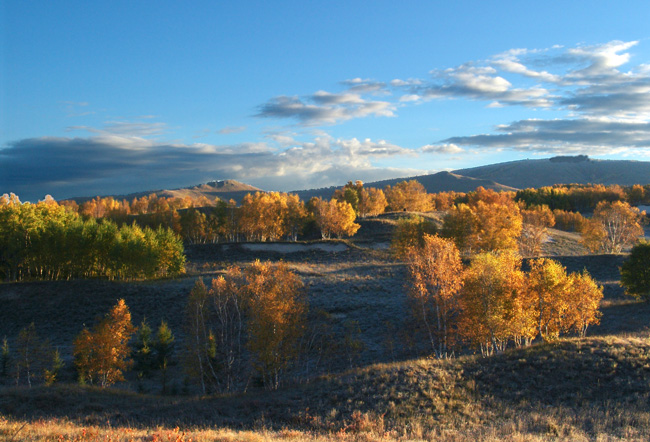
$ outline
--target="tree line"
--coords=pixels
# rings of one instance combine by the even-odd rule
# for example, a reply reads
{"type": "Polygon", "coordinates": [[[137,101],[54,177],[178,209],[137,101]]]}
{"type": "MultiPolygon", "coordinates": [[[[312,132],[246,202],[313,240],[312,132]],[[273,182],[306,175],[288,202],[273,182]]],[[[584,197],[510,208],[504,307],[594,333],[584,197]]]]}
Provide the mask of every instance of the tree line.
{"type": "Polygon", "coordinates": [[[0,196],[0,279],[11,281],[34,279],[59,280],[63,279],[100,277],[109,279],[126,280],[173,276],[183,272],[185,261],[183,244],[179,237],[169,229],[161,227],[154,229],[141,227],[136,224],[119,226],[113,221],[106,219],[85,218],[50,199],[35,203],[21,203],[16,196],[0,196]]]}
{"type": "Polygon", "coordinates": [[[429,342],[431,351],[439,357],[447,356],[458,343],[468,343],[477,347],[484,356],[503,351],[510,342],[518,346],[530,344],[537,336],[547,342],[571,331],[583,337],[589,325],[599,324],[599,304],[604,291],[587,272],[567,274],[565,269],[556,261],[544,258],[531,260],[529,272],[522,271],[522,259],[517,253],[509,250],[480,252],[473,255],[468,265],[464,266],[458,249],[453,241],[436,235],[425,234],[422,245],[409,248],[404,257],[407,267],[407,286],[414,323],[419,334],[429,342]]]}

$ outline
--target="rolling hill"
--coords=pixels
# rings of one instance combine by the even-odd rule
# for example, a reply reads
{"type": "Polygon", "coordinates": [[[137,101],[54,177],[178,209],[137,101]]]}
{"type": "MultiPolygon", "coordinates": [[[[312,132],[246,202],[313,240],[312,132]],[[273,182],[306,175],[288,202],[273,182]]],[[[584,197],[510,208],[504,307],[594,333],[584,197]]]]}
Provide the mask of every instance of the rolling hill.
{"type": "MultiPolygon", "coordinates": [[[[190,187],[168,190],[156,190],[133,193],[125,195],[110,195],[119,200],[125,199],[129,201],[135,198],[138,198],[155,193],[159,197],[174,197],[183,198],[187,196],[194,198],[204,196],[211,200],[218,198],[227,201],[232,199],[239,203],[246,194],[262,190],[250,185],[233,180],[222,180],[220,181],[214,181],[190,187]]],[[[95,197],[77,197],[68,199],[81,203],[95,197]]]]}
{"type": "Polygon", "coordinates": [[[625,160],[596,160],[584,155],[578,156],[561,156],[545,159],[512,161],[465,169],[454,170],[455,174],[477,179],[492,180],[505,185],[521,189],[528,188],[536,188],[558,184],[598,184],[611,185],[616,184],[625,186],[650,183],[650,162],[625,160]]]}
{"type": "MultiPolygon", "coordinates": [[[[415,180],[421,183],[429,193],[435,193],[448,191],[471,192],[480,186],[498,191],[514,191],[527,188],[536,188],[558,184],[598,184],[611,185],[616,184],[625,186],[650,183],[650,162],[625,160],[596,160],[584,155],[578,156],[559,156],[545,159],[513,161],[457,170],[452,172],[444,171],[433,174],[407,177],[364,183],[366,187],[383,188],[388,185],[393,186],[403,180],[415,180]]],[[[217,197],[226,201],[232,199],[239,203],[246,194],[261,191],[259,188],[233,180],[220,180],[180,189],[147,191],[123,195],[113,196],[117,199],[131,199],[155,193],[161,197],[195,197],[204,196],[211,200],[217,197]]],[[[336,189],[342,187],[344,183],[340,186],[291,191],[305,201],[313,197],[330,198],[336,189]]],[[[93,197],[87,196],[70,199],[80,203],[93,197]]]]}
{"type": "MultiPolygon", "coordinates": [[[[517,190],[516,188],[505,186],[489,179],[478,178],[463,176],[459,174],[444,171],[433,174],[393,179],[364,183],[364,186],[378,188],[382,189],[388,185],[393,186],[401,181],[410,180],[415,180],[419,182],[424,186],[428,193],[436,193],[449,191],[464,192],[470,192],[481,186],[485,188],[492,189],[496,191],[504,191],[517,190]]],[[[303,200],[307,200],[312,197],[330,198],[334,192],[338,187],[330,187],[326,188],[303,190],[292,192],[298,194],[303,200]]]]}

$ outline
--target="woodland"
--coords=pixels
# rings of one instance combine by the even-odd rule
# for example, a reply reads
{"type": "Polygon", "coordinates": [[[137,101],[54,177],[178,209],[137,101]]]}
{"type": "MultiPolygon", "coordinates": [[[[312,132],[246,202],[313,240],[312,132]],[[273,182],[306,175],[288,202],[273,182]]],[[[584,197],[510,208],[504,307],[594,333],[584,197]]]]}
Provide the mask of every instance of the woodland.
{"type": "Polygon", "coordinates": [[[379,190],[351,180],[328,199],[301,200],[297,195],[274,192],[251,192],[238,203],[219,199],[142,196],[129,200],[101,196],[82,202],[45,200],[25,204],[14,194],[0,196],[0,433],[10,440],[504,440],[645,440],[649,439],[650,344],[648,328],[650,288],[650,244],[645,241],[646,214],[637,207],[650,204],[650,186],[562,185],[508,192],[486,191],[428,193],[417,181],[403,181],[379,190]]]}

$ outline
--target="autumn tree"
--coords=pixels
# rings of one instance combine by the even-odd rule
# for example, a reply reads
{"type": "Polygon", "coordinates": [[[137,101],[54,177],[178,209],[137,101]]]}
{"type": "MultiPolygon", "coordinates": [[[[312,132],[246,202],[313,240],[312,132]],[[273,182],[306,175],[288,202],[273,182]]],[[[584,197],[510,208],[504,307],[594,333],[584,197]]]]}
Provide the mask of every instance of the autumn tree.
{"type": "Polygon", "coordinates": [[[534,307],[535,322],[537,327],[537,333],[546,341],[556,339],[562,333],[568,331],[568,325],[566,319],[567,312],[570,308],[570,282],[565,269],[560,263],[552,259],[540,258],[531,261],[527,281],[527,295],[529,303],[534,307]]]}
{"type": "Polygon", "coordinates": [[[632,245],[643,233],[643,229],[641,225],[642,214],[637,207],[631,207],[627,202],[616,201],[611,203],[607,202],[599,202],[592,217],[582,229],[583,242],[592,252],[613,253],[620,253],[624,248],[632,245]]]}
{"type": "Polygon", "coordinates": [[[355,222],[356,215],[354,210],[350,204],[346,202],[341,202],[334,199],[327,201],[317,198],[313,203],[314,217],[323,239],[328,239],[334,236],[340,238],[344,236],[353,236],[361,226],[355,222]]]}
{"type": "Polygon", "coordinates": [[[536,206],[530,209],[521,209],[522,221],[522,228],[519,240],[519,250],[523,256],[538,256],[541,252],[542,245],[548,236],[548,228],[554,226],[555,222],[555,218],[548,206],[536,206]]]}
{"type": "Polygon", "coordinates": [[[552,211],[555,219],[555,227],[562,230],[566,231],[575,232],[581,232],[584,226],[587,221],[585,217],[581,214],[577,212],[573,212],[556,209],[552,211]]]}
{"type": "Polygon", "coordinates": [[[407,272],[407,286],[413,314],[417,324],[421,325],[428,338],[433,352],[439,357],[446,356],[453,343],[453,335],[455,331],[454,321],[458,312],[459,298],[459,293],[462,287],[462,274],[463,268],[459,252],[454,243],[450,240],[437,236],[425,234],[423,240],[423,245],[409,247],[406,252],[407,272]]]}
{"type": "Polygon", "coordinates": [[[591,277],[587,272],[567,274],[565,268],[557,261],[545,258],[530,261],[530,270],[527,277],[526,297],[533,310],[538,335],[545,341],[557,339],[560,335],[573,331],[583,337],[589,325],[599,323],[600,314],[599,303],[603,296],[603,289],[591,277]]]}
{"type": "Polygon", "coordinates": [[[631,251],[629,256],[620,268],[621,276],[621,284],[625,287],[626,293],[646,302],[650,300],[650,243],[646,241],[641,241],[635,244],[631,251]]]}
{"type": "Polygon", "coordinates": [[[576,333],[581,337],[585,336],[589,326],[599,324],[602,315],[599,309],[600,303],[603,297],[603,288],[595,282],[588,272],[585,270],[581,273],[573,273],[569,275],[569,309],[566,313],[566,324],[568,328],[576,333]]]}
{"type": "Polygon", "coordinates": [[[278,387],[282,372],[287,369],[299,353],[298,342],[304,332],[307,303],[303,284],[295,273],[291,272],[286,264],[282,263],[276,265],[256,261],[245,270],[248,319],[247,328],[249,338],[247,345],[253,356],[254,366],[262,378],[267,388],[274,389],[278,387]]]}
{"type": "Polygon", "coordinates": [[[434,235],[437,231],[436,225],[430,219],[415,215],[407,218],[403,218],[399,220],[393,234],[391,242],[391,249],[396,258],[401,259],[405,257],[412,248],[418,249],[424,247],[425,243],[425,235],[434,235]]]}
{"type": "Polygon", "coordinates": [[[461,312],[459,320],[459,332],[469,341],[480,348],[483,355],[490,355],[504,350],[510,340],[517,341],[529,339],[536,333],[528,307],[521,295],[524,284],[524,275],[521,269],[521,260],[516,253],[509,251],[504,252],[486,252],[475,255],[463,276],[463,287],[460,300],[461,312]]]}
{"type": "Polygon", "coordinates": [[[106,387],[116,382],[124,380],[123,372],[131,366],[132,361],[128,359],[130,352],[128,344],[131,337],[135,330],[132,324],[130,311],[124,300],[120,299],[117,303],[103,319],[90,330],[84,328],[74,341],[74,351],[75,363],[81,381],[106,387]]]}
{"type": "Polygon", "coordinates": [[[470,253],[477,251],[513,250],[517,248],[517,240],[520,235],[522,227],[522,217],[519,209],[512,199],[500,197],[495,200],[486,202],[482,199],[470,199],[469,204],[459,204],[450,210],[443,221],[442,235],[454,240],[461,252],[470,253]]]}
{"type": "Polygon", "coordinates": [[[359,206],[361,199],[361,193],[363,189],[363,182],[359,180],[354,182],[350,181],[342,188],[335,190],[332,198],[340,202],[346,202],[350,204],[357,215],[359,212],[359,206]]]}
{"type": "Polygon", "coordinates": [[[385,194],[382,190],[370,187],[372,188],[362,188],[359,195],[358,213],[360,217],[375,216],[384,212],[388,204],[385,194]]]}
{"type": "Polygon", "coordinates": [[[387,200],[389,209],[393,211],[426,212],[431,210],[431,201],[430,196],[422,184],[414,179],[409,181],[403,181],[398,183],[393,186],[388,185],[384,190],[385,195],[387,200]]]}

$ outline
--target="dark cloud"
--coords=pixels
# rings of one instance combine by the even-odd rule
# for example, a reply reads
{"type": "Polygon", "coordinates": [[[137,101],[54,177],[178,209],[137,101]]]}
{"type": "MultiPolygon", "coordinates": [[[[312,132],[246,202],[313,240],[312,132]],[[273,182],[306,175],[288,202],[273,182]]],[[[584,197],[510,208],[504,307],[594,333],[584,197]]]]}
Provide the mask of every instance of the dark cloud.
{"type": "Polygon", "coordinates": [[[539,120],[530,119],[518,121],[508,125],[498,126],[496,134],[487,134],[448,138],[443,142],[466,146],[485,148],[508,148],[520,151],[531,151],[543,153],[551,153],[566,152],[592,154],[604,154],[627,150],[647,150],[650,146],[650,123],[646,122],[603,119],[573,119],[539,120]]]}
{"type": "Polygon", "coordinates": [[[394,176],[398,171],[374,168],[371,163],[373,159],[409,155],[411,151],[383,141],[335,140],[328,137],[316,138],[313,142],[297,143],[289,149],[273,150],[264,143],[247,143],[223,146],[204,144],[166,144],[134,137],[104,135],[90,138],[54,138],[50,137],[27,139],[12,143],[0,151],[0,194],[14,192],[24,200],[38,200],[48,193],[59,199],[74,196],[89,196],[181,187],[217,179],[236,179],[273,190],[293,190],[303,187],[340,184],[341,179],[394,176]]]}
{"type": "Polygon", "coordinates": [[[361,118],[369,116],[393,116],[394,105],[386,101],[376,101],[364,99],[358,94],[348,92],[337,94],[319,91],[303,100],[297,97],[282,96],[273,98],[259,108],[258,117],[285,119],[295,119],[305,126],[329,125],[356,118],[361,118]]]}

